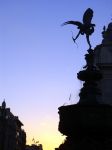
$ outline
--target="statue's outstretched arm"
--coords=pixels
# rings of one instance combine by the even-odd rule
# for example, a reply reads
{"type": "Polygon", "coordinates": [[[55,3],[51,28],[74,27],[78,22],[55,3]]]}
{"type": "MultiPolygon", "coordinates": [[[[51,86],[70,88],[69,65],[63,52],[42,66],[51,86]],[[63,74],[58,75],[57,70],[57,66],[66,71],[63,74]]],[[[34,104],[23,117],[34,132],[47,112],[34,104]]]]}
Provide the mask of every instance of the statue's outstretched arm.
{"type": "Polygon", "coordinates": [[[74,39],[72,36],[72,38],[74,42],[74,44],[76,40],[79,36],[81,32],[80,30],[74,39]]]}

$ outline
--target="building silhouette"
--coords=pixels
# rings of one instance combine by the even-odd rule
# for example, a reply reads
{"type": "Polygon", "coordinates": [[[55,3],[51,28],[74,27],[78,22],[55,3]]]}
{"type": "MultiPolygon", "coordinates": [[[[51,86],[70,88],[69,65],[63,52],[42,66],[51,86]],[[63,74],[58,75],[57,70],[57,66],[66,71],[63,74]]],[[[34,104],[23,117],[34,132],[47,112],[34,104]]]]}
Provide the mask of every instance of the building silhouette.
{"type": "Polygon", "coordinates": [[[33,144],[31,145],[26,145],[26,146],[25,150],[43,150],[42,144],[37,144],[39,145],[33,144]]]}
{"type": "Polygon", "coordinates": [[[4,100],[1,107],[0,105],[0,150],[25,150],[26,140],[26,134],[24,130],[22,128],[23,124],[22,123],[17,116],[15,116],[11,113],[10,108],[6,108],[6,104],[4,100]]]}
{"type": "Polygon", "coordinates": [[[63,134],[67,136],[64,142],[56,149],[63,150],[83,150],[81,149],[88,150],[112,150],[112,23],[110,23],[106,29],[104,26],[104,29],[102,33],[103,37],[102,43],[93,49],[90,48],[85,56],[86,64],[81,71],[77,74],[77,78],[82,81],[83,81],[83,86],[80,91],[79,96],[80,98],[78,103],[76,104],[64,106],[59,107],[59,118],[60,116],[59,125],[59,131],[63,134]]]}

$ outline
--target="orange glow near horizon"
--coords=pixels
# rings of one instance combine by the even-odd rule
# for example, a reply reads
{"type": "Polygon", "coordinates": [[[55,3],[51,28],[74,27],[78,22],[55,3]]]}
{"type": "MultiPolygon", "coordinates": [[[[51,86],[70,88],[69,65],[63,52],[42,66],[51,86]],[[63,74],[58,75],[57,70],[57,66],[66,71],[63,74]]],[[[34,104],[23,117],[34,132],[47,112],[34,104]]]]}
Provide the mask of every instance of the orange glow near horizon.
{"type": "MultiPolygon", "coordinates": [[[[52,150],[58,147],[59,147],[59,145],[63,142],[65,137],[60,135],[61,134],[56,133],[58,134],[54,133],[50,133],[49,131],[47,131],[40,136],[40,138],[38,135],[39,143],[40,144],[42,144],[43,148],[43,150],[52,150]]],[[[27,140],[27,144],[31,145],[32,143],[33,145],[32,138],[29,137],[27,140]]],[[[36,136],[35,134],[35,138],[36,140],[36,136]]]]}
{"type": "Polygon", "coordinates": [[[42,144],[43,148],[43,150],[52,150],[58,147],[59,147],[60,144],[63,143],[63,142],[65,138],[65,136],[61,135],[58,130],[58,128],[57,130],[58,125],[56,121],[55,119],[55,121],[51,118],[50,117],[46,117],[39,125],[38,123],[36,127],[36,123],[33,127],[30,127],[30,124],[27,128],[26,126],[27,130],[26,129],[27,138],[27,144],[32,145],[30,144],[34,144],[35,143],[31,140],[34,138],[36,143],[36,141],[39,141],[39,144],[42,144]],[[32,129],[34,130],[31,130],[32,129]]]}

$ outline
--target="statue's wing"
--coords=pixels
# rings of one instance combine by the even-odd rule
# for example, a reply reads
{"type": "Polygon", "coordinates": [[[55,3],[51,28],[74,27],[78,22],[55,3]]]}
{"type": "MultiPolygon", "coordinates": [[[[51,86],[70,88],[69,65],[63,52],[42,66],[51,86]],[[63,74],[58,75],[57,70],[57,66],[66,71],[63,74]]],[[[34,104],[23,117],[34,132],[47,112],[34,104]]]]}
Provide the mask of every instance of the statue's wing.
{"type": "Polygon", "coordinates": [[[91,21],[93,17],[93,10],[90,8],[88,8],[85,12],[83,16],[83,23],[86,24],[91,24],[91,21]]]}
{"type": "Polygon", "coordinates": [[[78,26],[79,30],[82,26],[82,23],[78,21],[68,21],[64,23],[63,22],[62,26],[69,24],[70,24],[78,26]]]}

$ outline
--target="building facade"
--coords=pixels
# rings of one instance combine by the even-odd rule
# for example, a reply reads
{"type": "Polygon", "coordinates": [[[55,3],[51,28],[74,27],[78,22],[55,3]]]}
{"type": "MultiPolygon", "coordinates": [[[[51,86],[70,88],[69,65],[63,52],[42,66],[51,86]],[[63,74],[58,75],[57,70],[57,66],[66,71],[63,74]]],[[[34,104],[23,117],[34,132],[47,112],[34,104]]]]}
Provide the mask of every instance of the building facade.
{"type": "Polygon", "coordinates": [[[5,100],[0,107],[0,150],[23,150],[25,149],[26,141],[26,134],[24,130],[22,128],[23,124],[22,123],[17,116],[15,116],[11,113],[10,108],[6,108],[6,105],[5,100]]]}

